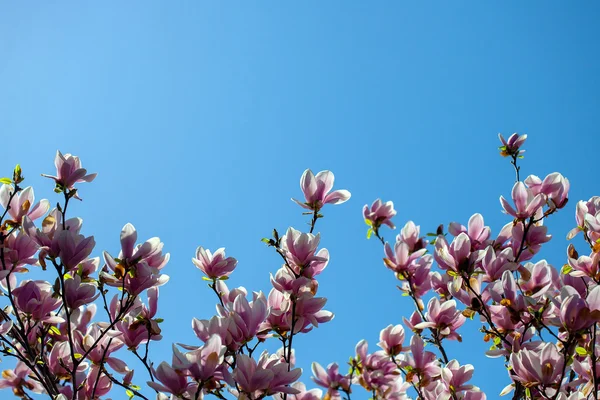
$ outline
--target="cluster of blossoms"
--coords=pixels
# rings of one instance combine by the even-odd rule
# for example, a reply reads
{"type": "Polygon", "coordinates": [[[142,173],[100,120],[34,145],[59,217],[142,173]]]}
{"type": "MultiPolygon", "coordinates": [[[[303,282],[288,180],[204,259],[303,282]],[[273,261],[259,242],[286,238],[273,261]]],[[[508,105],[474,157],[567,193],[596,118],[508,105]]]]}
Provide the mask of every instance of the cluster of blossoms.
{"type": "Polygon", "coordinates": [[[327,299],[318,295],[318,277],[329,264],[329,251],[320,247],[320,235],[314,231],[324,205],[345,203],[351,196],[347,190],[333,190],[334,173],[305,171],[300,182],[305,201],[295,200],[312,218],[308,233],[290,227],[281,236],[277,230],[262,241],[278,255],[282,266],[270,276],[271,289],[267,295],[241,287],[229,288],[226,282],[239,263],[222,248],[213,251],[198,246],[193,262],[216,297],[216,314],[207,319],[192,319],[192,329],[199,341],[192,345],[173,344],[171,360],[156,365],[149,360],[150,342],[163,339],[158,312],[159,287],[170,279],[162,272],[169,260],[158,237],[139,243],[135,227],[126,223],[121,232],[118,256],[103,251],[102,258],[92,256],[96,245],[93,236],[85,236],[81,218],[67,218],[68,202],[79,198],[77,184],[94,181],[96,174],[88,174],[77,157],[57,152],[56,169],[55,191],[64,197],[53,210],[45,199],[36,204],[32,187],[20,187],[24,179],[18,165],[10,178],[3,178],[0,193],[0,293],[7,303],[0,311],[0,354],[3,359],[14,359],[14,367],[3,371],[0,388],[10,388],[16,397],[32,399],[31,393],[46,393],[51,399],[94,400],[121,390],[129,397],[147,399],[151,390],[158,399],[201,399],[206,396],[258,400],[269,396],[281,400],[350,399],[360,385],[375,399],[421,399],[484,400],[487,396],[471,382],[475,367],[450,358],[444,344],[449,340],[462,341],[461,331],[467,319],[480,319],[483,340],[491,344],[487,356],[502,359],[507,370],[507,386],[502,394],[513,392],[513,399],[571,400],[598,397],[600,374],[598,325],[600,318],[600,196],[576,203],[576,227],[566,236],[570,241],[581,233],[587,249],[581,256],[573,243],[568,246],[566,262],[560,271],[538,256],[543,245],[551,239],[544,221],[567,205],[570,182],[557,172],[542,178],[531,175],[521,182],[519,162],[526,136],[515,134],[501,141],[500,154],[509,157],[517,175],[510,199],[500,196],[500,204],[510,220],[495,236],[481,214],[474,214],[465,226],[455,221],[423,237],[419,226],[409,220],[390,244],[384,240],[381,230],[384,225],[394,230],[395,204],[378,200],[362,209],[369,237],[375,236],[383,247],[383,263],[400,282],[398,288],[413,301],[415,311],[400,324],[382,328],[377,350],[370,352],[367,341],[361,340],[343,373],[339,364],[312,364],[313,382],[320,388],[308,389],[300,380],[303,371],[295,366],[294,338],[334,319],[332,313],[324,309],[327,299]],[[33,267],[54,275],[50,280],[19,279],[33,267]],[[142,375],[122,359],[125,351],[138,359],[142,375]],[[280,348],[274,354],[260,348],[269,340],[280,348]]]}
{"type": "MultiPolygon", "coordinates": [[[[577,226],[567,235],[570,240],[582,231],[590,254],[580,256],[572,243],[568,248],[566,265],[559,271],[543,259],[534,261],[544,244],[551,239],[543,220],[567,205],[570,182],[559,173],[553,173],[542,179],[532,174],[521,182],[517,162],[522,156],[526,135],[513,134],[507,141],[501,136],[501,155],[511,157],[517,178],[512,190],[512,201],[499,197],[505,213],[512,218],[495,238],[480,213],[473,215],[466,226],[455,222],[449,224],[447,235],[439,226],[431,244],[420,236],[419,228],[411,221],[402,228],[393,246],[384,241],[379,229],[382,225],[395,227],[391,219],[396,213],[391,202],[375,201],[372,206],[365,205],[363,215],[369,228],[368,236],[375,234],[384,247],[384,263],[402,283],[399,288],[413,300],[416,310],[404,323],[413,333],[409,348],[403,347],[404,333],[401,326],[384,328],[381,333],[380,351],[366,356],[366,343],[359,343],[352,367],[360,376],[358,382],[377,398],[395,398],[401,390],[392,390],[395,395],[389,393],[394,373],[401,373],[422,399],[485,399],[485,394],[469,383],[474,367],[450,360],[444,347],[444,340],[462,340],[459,331],[467,318],[479,317],[484,341],[493,343],[486,355],[504,359],[510,381],[503,394],[514,390],[514,399],[561,399],[598,398],[599,375],[597,325],[600,320],[600,276],[598,272],[600,257],[600,197],[577,203],[577,226]],[[549,341],[541,339],[544,333],[553,338],[549,341]],[[428,343],[433,345],[432,351],[423,350],[428,343]],[[430,297],[425,309],[424,299],[430,297]],[[434,260],[438,270],[433,272],[434,260]]],[[[340,383],[333,391],[347,391],[340,383]]]]}

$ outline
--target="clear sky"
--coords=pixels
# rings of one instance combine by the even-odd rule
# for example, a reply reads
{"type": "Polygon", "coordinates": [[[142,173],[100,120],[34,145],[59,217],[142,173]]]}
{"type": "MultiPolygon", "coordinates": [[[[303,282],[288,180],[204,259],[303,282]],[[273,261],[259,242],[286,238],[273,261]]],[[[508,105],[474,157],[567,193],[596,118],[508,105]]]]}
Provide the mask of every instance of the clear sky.
{"type": "MultiPolygon", "coordinates": [[[[163,318],[164,341],[152,345],[152,361],[170,359],[172,341],[199,344],[191,329],[191,317],[208,318],[214,313],[215,299],[191,261],[198,244],[213,250],[223,246],[240,264],[228,284],[269,291],[269,274],[280,266],[278,256],[259,241],[274,229],[305,228],[307,219],[289,198],[301,196],[298,181],[304,169],[330,169],[336,174],[336,188],[350,190],[353,198],[344,205],[324,208],[325,218],[318,223],[323,245],[331,251],[331,262],[320,280],[320,294],[330,298],[326,308],[337,314],[333,321],[295,340],[298,363],[310,388],[310,361],[345,363],[362,337],[374,348],[380,329],[412,313],[410,300],[399,295],[393,275],[383,266],[381,245],[367,239],[360,208],[378,197],[396,202],[398,226],[411,218],[427,232],[451,221],[466,222],[473,213],[481,212],[495,233],[510,219],[500,212],[499,195],[510,195],[514,177],[511,165],[497,154],[497,133],[529,133],[522,174],[561,172],[571,181],[571,203],[548,223],[554,238],[539,255],[559,267],[565,262],[566,234],[574,225],[575,201],[600,194],[598,167],[600,111],[599,5],[594,2],[474,2],[326,1],[284,2],[134,1],[0,3],[0,91],[1,175],[8,175],[18,161],[38,197],[58,201],[51,182],[38,176],[52,171],[56,149],[81,156],[85,168],[99,174],[95,182],[81,186],[82,201],[69,210],[84,218],[84,233],[96,235],[96,256],[103,250],[118,253],[120,228],[129,221],[138,228],[140,239],[159,236],[172,256],[166,271],[172,280],[161,289],[160,314],[163,318]]],[[[463,326],[464,344],[449,347],[449,357],[477,365],[474,381],[493,399],[509,380],[500,360],[487,360],[477,320],[463,326]]],[[[353,399],[369,397],[359,389],[353,399]]],[[[139,367],[136,382],[144,375],[139,367]]]]}

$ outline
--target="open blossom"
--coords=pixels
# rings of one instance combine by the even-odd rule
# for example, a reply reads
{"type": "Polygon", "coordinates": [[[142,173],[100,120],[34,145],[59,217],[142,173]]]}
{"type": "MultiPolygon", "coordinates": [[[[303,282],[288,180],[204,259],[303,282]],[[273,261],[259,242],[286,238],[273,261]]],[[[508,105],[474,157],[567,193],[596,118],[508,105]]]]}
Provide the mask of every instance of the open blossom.
{"type": "Polygon", "coordinates": [[[315,176],[311,170],[307,169],[303,174],[300,181],[300,186],[303,192],[305,199],[304,203],[298,200],[292,198],[292,200],[304,208],[317,212],[326,204],[340,204],[346,202],[352,195],[346,190],[337,190],[330,193],[334,183],[334,174],[330,171],[321,171],[315,176]]]}
{"type": "Polygon", "coordinates": [[[440,375],[441,371],[437,357],[433,352],[425,351],[424,346],[425,344],[419,335],[414,335],[411,339],[410,354],[408,354],[400,362],[401,367],[410,367],[411,373],[405,378],[409,382],[420,382],[422,386],[427,386],[436,378],[440,375]]]}
{"type": "Polygon", "coordinates": [[[27,215],[32,221],[42,217],[49,209],[50,205],[47,199],[43,199],[37,204],[34,205],[35,200],[33,188],[31,187],[27,187],[14,195],[9,205],[10,198],[15,189],[10,185],[2,185],[0,188],[0,204],[5,210],[8,209],[8,214],[14,224],[21,224],[23,217],[27,215]]]}
{"type": "Polygon", "coordinates": [[[84,182],[90,182],[94,180],[97,174],[95,173],[87,174],[87,170],[81,167],[81,162],[79,157],[68,154],[64,155],[58,150],[55,158],[56,176],[42,174],[42,176],[50,178],[54,180],[60,189],[73,189],[75,183],[84,182]]]}
{"type": "Polygon", "coordinates": [[[161,273],[161,269],[169,262],[170,254],[162,254],[163,244],[158,237],[151,238],[142,244],[136,246],[137,233],[133,225],[127,223],[121,231],[121,250],[118,258],[115,258],[105,251],[104,258],[106,265],[100,274],[100,278],[109,286],[118,287],[124,286],[125,290],[132,295],[136,295],[149,288],[163,285],[169,280],[169,276],[161,273]]]}
{"type": "Polygon", "coordinates": [[[502,157],[512,156],[516,156],[521,154],[525,151],[520,149],[520,148],[526,140],[528,136],[525,134],[521,135],[514,133],[506,140],[501,133],[499,134],[499,138],[503,145],[500,148],[502,157]]]}
{"type": "Polygon", "coordinates": [[[194,380],[207,382],[212,379],[223,379],[223,374],[216,371],[224,361],[224,357],[226,349],[222,344],[220,336],[216,335],[212,335],[208,341],[203,345],[187,353],[183,353],[178,349],[176,345],[173,345],[173,367],[180,370],[187,370],[194,380]]]}
{"type": "Polygon", "coordinates": [[[167,392],[177,396],[179,396],[187,392],[190,385],[186,376],[176,369],[171,367],[168,363],[163,361],[158,367],[157,369],[152,368],[154,377],[159,381],[157,382],[146,382],[149,386],[158,391],[167,392]]]}
{"type": "Polygon", "coordinates": [[[299,368],[288,371],[288,364],[280,361],[279,357],[275,354],[270,356],[265,352],[263,352],[258,362],[244,354],[238,355],[236,366],[232,375],[240,390],[252,400],[262,398],[265,396],[280,393],[296,394],[301,392],[290,385],[299,378],[302,372],[299,368]]]}
{"type": "Polygon", "coordinates": [[[328,258],[315,254],[320,240],[320,234],[314,235],[310,233],[304,233],[290,227],[282,239],[282,247],[285,252],[287,258],[294,268],[296,273],[300,274],[304,268],[309,267],[312,262],[316,261],[323,262],[328,261],[328,258]]]}
{"type": "Polygon", "coordinates": [[[389,356],[382,351],[378,351],[368,355],[368,344],[365,340],[361,340],[356,346],[356,360],[354,362],[359,373],[358,378],[359,383],[368,391],[375,391],[379,396],[383,397],[399,378],[400,373],[395,362],[392,361],[389,356]]]}
{"type": "Polygon", "coordinates": [[[412,272],[419,265],[416,261],[426,253],[428,249],[424,248],[412,252],[408,243],[400,241],[396,241],[393,251],[390,245],[387,242],[384,247],[386,258],[384,258],[384,263],[388,268],[397,273],[403,273],[408,271],[412,272]]]}
{"type": "Polygon", "coordinates": [[[510,355],[510,362],[513,368],[514,378],[528,387],[541,384],[549,387],[560,379],[564,359],[556,347],[553,343],[547,343],[537,349],[524,349],[510,355]]]}
{"type": "Polygon", "coordinates": [[[456,392],[460,392],[473,389],[473,385],[467,383],[472,377],[475,368],[472,365],[468,364],[461,366],[459,364],[456,360],[452,360],[441,370],[441,381],[443,385],[443,391],[438,394],[438,398],[446,400],[451,398],[452,393],[456,392]]]}
{"type": "Polygon", "coordinates": [[[32,265],[36,264],[37,260],[34,256],[39,247],[35,241],[22,231],[17,231],[5,237],[4,244],[4,262],[0,266],[0,279],[4,278],[11,272],[25,272],[26,270],[22,265],[32,265]]]}
{"type": "Polygon", "coordinates": [[[380,199],[376,199],[371,206],[365,205],[363,208],[363,216],[366,223],[374,229],[378,229],[382,225],[388,225],[391,229],[395,229],[395,227],[391,220],[397,213],[395,209],[392,201],[388,201],[384,204],[380,199]]]}
{"type": "Polygon", "coordinates": [[[500,201],[505,212],[510,215],[518,219],[522,219],[523,220],[532,217],[540,207],[544,205],[546,201],[546,194],[540,193],[534,196],[532,190],[526,187],[524,183],[519,181],[514,184],[512,191],[512,198],[516,207],[514,209],[503,196],[500,197],[500,201]]]}
{"type": "Polygon", "coordinates": [[[18,360],[14,370],[7,369],[2,372],[2,379],[0,379],[0,389],[8,388],[12,388],[14,394],[20,397],[25,395],[25,390],[30,390],[40,394],[43,388],[39,383],[32,379],[27,379],[32,372],[25,364],[18,360]]]}
{"type": "Polygon", "coordinates": [[[396,326],[390,324],[380,332],[380,342],[377,344],[390,356],[395,356],[401,353],[403,349],[403,343],[405,338],[405,334],[404,329],[401,325],[394,325],[396,326]]]}
{"type": "Polygon", "coordinates": [[[557,172],[549,174],[543,181],[538,177],[533,174],[526,178],[525,183],[532,191],[533,195],[537,195],[539,192],[545,194],[555,208],[561,209],[568,203],[568,194],[570,186],[569,180],[557,172]]]}
{"type": "Polygon", "coordinates": [[[65,296],[67,304],[70,308],[77,308],[85,304],[91,303],[99,297],[100,293],[96,293],[96,286],[91,283],[82,283],[82,278],[76,274],[70,278],[65,279],[64,284],[65,292],[65,296]]]}
{"type": "Polygon", "coordinates": [[[479,213],[472,215],[468,222],[468,227],[467,227],[455,222],[449,224],[449,231],[453,236],[457,236],[461,233],[466,233],[469,238],[473,250],[481,250],[485,248],[491,233],[490,227],[484,225],[484,220],[481,214],[479,213]]]}
{"type": "Polygon", "coordinates": [[[237,260],[232,257],[225,257],[225,248],[219,248],[214,254],[209,250],[202,247],[198,247],[196,253],[196,258],[191,259],[193,262],[207,277],[215,279],[225,276],[229,276],[233,271],[237,264],[237,260]]]}
{"type": "Polygon", "coordinates": [[[62,318],[50,316],[49,313],[58,308],[61,303],[61,299],[53,296],[53,288],[48,282],[39,280],[36,281],[28,280],[22,282],[21,285],[13,290],[13,294],[16,305],[20,311],[31,315],[34,320],[48,322],[61,322],[62,318]]]}
{"type": "Polygon", "coordinates": [[[469,260],[471,253],[471,243],[469,237],[466,233],[462,232],[449,245],[443,236],[439,236],[435,244],[434,258],[442,269],[452,271],[456,273],[470,272],[470,264],[469,260]]]}
{"type": "Polygon", "coordinates": [[[347,392],[350,391],[351,381],[349,377],[339,373],[339,367],[337,363],[329,364],[325,370],[319,363],[313,362],[312,365],[313,381],[318,385],[327,389],[326,398],[333,400],[341,400],[340,390],[347,392]]]}
{"type": "Polygon", "coordinates": [[[463,325],[467,318],[456,308],[456,301],[450,300],[440,304],[439,300],[435,296],[428,302],[427,308],[426,321],[418,324],[414,327],[421,329],[430,328],[438,330],[440,336],[455,340],[461,340],[460,335],[455,331],[463,325]]]}

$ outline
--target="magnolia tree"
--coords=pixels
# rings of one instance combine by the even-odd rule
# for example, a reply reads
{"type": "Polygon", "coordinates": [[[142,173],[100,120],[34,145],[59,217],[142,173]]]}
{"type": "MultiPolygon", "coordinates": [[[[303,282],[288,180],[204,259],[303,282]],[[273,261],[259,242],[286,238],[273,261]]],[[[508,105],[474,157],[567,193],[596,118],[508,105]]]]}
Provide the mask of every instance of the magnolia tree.
{"type": "Polygon", "coordinates": [[[11,178],[2,179],[0,202],[4,210],[0,219],[0,285],[4,304],[0,312],[0,350],[3,360],[14,359],[14,368],[3,371],[0,386],[27,400],[39,392],[53,399],[98,399],[108,395],[146,398],[153,389],[157,399],[200,399],[211,395],[218,398],[261,399],[271,396],[279,400],[351,399],[362,386],[364,396],[380,399],[485,399],[483,391],[469,383],[475,368],[450,357],[444,347],[451,340],[461,341],[460,329],[467,318],[480,320],[483,339],[492,345],[486,355],[500,359],[511,382],[503,392],[515,399],[598,399],[598,323],[600,319],[600,196],[576,203],[576,227],[568,234],[568,240],[581,233],[590,248],[580,255],[572,244],[567,247],[567,262],[560,271],[537,256],[544,244],[551,240],[543,221],[567,205],[569,181],[557,172],[542,179],[532,175],[521,181],[519,164],[526,135],[513,134],[507,141],[501,136],[501,155],[509,159],[517,173],[511,199],[499,198],[509,221],[495,236],[479,214],[472,215],[466,226],[456,222],[439,227],[428,242],[412,220],[406,223],[392,244],[383,241],[382,226],[394,229],[394,203],[377,200],[362,210],[369,234],[381,242],[385,266],[393,272],[407,298],[411,298],[416,310],[399,325],[383,327],[376,352],[363,340],[358,343],[348,366],[312,364],[313,381],[320,388],[309,390],[300,380],[303,371],[295,367],[294,339],[331,320],[334,314],[324,309],[326,299],[318,296],[318,277],[328,265],[329,251],[319,248],[320,235],[314,233],[325,205],[345,203],[351,196],[347,190],[332,191],[335,176],[329,171],[303,173],[300,183],[305,200],[295,200],[311,218],[309,233],[290,228],[262,240],[280,256],[282,265],[271,277],[272,288],[267,295],[240,287],[229,289],[225,282],[238,265],[235,258],[226,256],[224,249],[212,251],[199,246],[192,263],[202,271],[217,299],[216,314],[208,319],[193,319],[191,326],[199,340],[194,346],[174,345],[172,360],[155,365],[149,361],[150,342],[161,340],[160,318],[156,318],[159,288],[169,280],[163,272],[169,260],[158,237],[139,244],[135,228],[127,223],[120,234],[121,250],[91,259],[95,245],[94,238],[82,235],[82,220],[67,214],[69,203],[79,199],[78,184],[94,181],[74,155],[56,153],[56,176],[43,175],[54,180],[60,200],[51,211],[47,199],[35,204],[33,188],[24,186],[21,168],[17,165],[11,178]],[[24,280],[30,267],[42,269],[48,280],[24,280]],[[134,384],[134,369],[122,359],[128,351],[140,361],[134,384]],[[268,341],[279,343],[280,349],[272,355],[260,348],[268,341]]]}

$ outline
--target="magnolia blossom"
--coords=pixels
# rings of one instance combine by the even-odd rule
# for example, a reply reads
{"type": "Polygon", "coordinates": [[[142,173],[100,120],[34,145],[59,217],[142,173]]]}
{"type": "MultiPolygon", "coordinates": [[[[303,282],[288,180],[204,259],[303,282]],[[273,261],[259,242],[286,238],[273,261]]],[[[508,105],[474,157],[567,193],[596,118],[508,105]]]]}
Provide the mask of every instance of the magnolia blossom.
{"type": "Polygon", "coordinates": [[[395,229],[395,227],[391,220],[397,213],[395,209],[392,200],[384,203],[378,198],[371,206],[365,205],[363,208],[363,216],[367,225],[371,226],[375,229],[377,229],[382,225],[388,225],[391,229],[395,229]]]}
{"type": "Polygon", "coordinates": [[[385,352],[388,356],[395,356],[401,353],[403,349],[403,343],[405,338],[405,334],[404,329],[401,325],[390,325],[380,331],[380,341],[378,344],[385,352]]]}
{"type": "Polygon", "coordinates": [[[319,363],[313,362],[312,365],[313,381],[318,385],[327,389],[326,398],[333,400],[341,400],[340,390],[347,392],[351,392],[351,382],[350,377],[343,375],[339,373],[339,367],[337,363],[329,364],[325,370],[319,363]]]}
{"type": "Polygon", "coordinates": [[[311,170],[307,169],[303,174],[300,181],[300,186],[303,192],[305,199],[304,203],[293,198],[292,200],[304,208],[317,212],[326,204],[340,204],[346,202],[352,195],[346,190],[337,190],[330,193],[334,183],[334,174],[330,171],[321,171],[315,176],[311,170]]]}
{"type": "Polygon", "coordinates": [[[539,208],[543,206],[546,201],[546,195],[539,193],[534,196],[532,190],[526,187],[524,183],[519,181],[513,186],[512,193],[512,198],[516,207],[514,209],[503,196],[500,197],[500,201],[505,212],[510,215],[518,219],[524,220],[533,216],[539,208]]]}
{"type": "Polygon", "coordinates": [[[53,296],[53,291],[52,287],[48,282],[39,280],[36,281],[28,280],[22,282],[20,286],[14,289],[12,293],[15,299],[16,305],[19,311],[30,315],[35,321],[54,322],[61,322],[62,318],[50,315],[50,313],[58,308],[62,301],[59,297],[53,296]]]}
{"type": "Polygon", "coordinates": [[[499,138],[503,145],[500,148],[501,152],[500,154],[505,157],[508,156],[516,156],[520,155],[526,151],[524,150],[520,150],[520,148],[527,139],[527,134],[520,135],[514,132],[506,141],[502,134],[499,134],[499,138]]]}
{"type": "Polygon", "coordinates": [[[484,220],[482,215],[478,213],[471,216],[468,222],[468,227],[467,227],[455,222],[449,224],[449,231],[453,236],[457,236],[462,233],[466,233],[469,238],[473,250],[481,250],[486,246],[491,233],[490,227],[484,225],[484,220]]]}
{"type": "Polygon", "coordinates": [[[232,257],[225,257],[225,248],[220,248],[213,254],[208,250],[198,246],[196,253],[196,258],[192,259],[193,263],[208,277],[213,279],[217,279],[231,274],[237,265],[237,260],[232,257]]]}
{"type": "Polygon", "coordinates": [[[526,386],[530,386],[542,384],[546,386],[550,386],[556,382],[560,378],[564,359],[553,343],[547,343],[534,350],[524,349],[516,353],[510,354],[510,362],[513,368],[514,374],[514,378],[526,386]]]}
{"type": "Polygon", "coordinates": [[[90,182],[94,180],[97,175],[96,173],[91,174],[87,174],[87,170],[81,167],[81,163],[79,157],[68,154],[63,155],[60,151],[57,151],[55,159],[56,172],[56,176],[42,174],[42,176],[53,179],[61,190],[66,189],[73,189],[75,183],[84,182],[90,182]]]}
{"type": "Polygon", "coordinates": [[[242,393],[246,394],[251,400],[262,398],[267,395],[272,395],[278,393],[298,394],[300,391],[290,385],[298,379],[302,373],[301,369],[296,368],[289,371],[287,363],[283,362],[274,354],[270,356],[265,352],[263,352],[258,362],[244,354],[238,355],[237,360],[236,367],[233,372],[232,376],[242,393]]]}
{"type": "Polygon", "coordinates": [[[13,196],[11,201],[11,196],[15,189],[10,185],[2,185],[0,188],[0,204],[8,213],[14,224],[21,224],[23,217],[27,216],[33,221],[43,216],[49,210],[50,206],[49,201],[45,199],[34,205],[35,202],[34,191],[32,187],[27,187],[13,196]]]}
{"type": "Polygon", "coordinates": [[[446,338],[461,341],[461,336],[455,331],[463,325],[466,319],[464,315],[456,308],[456,301],[450,300],[440,304],[439,300],[434,297],[429,302],[427,306],[426,322],[419,323],[415,327],[418,329],[432,328],[437,330],[439,335],[446,338]]]}

